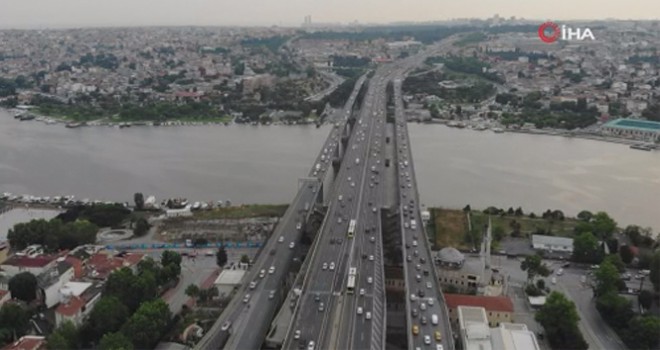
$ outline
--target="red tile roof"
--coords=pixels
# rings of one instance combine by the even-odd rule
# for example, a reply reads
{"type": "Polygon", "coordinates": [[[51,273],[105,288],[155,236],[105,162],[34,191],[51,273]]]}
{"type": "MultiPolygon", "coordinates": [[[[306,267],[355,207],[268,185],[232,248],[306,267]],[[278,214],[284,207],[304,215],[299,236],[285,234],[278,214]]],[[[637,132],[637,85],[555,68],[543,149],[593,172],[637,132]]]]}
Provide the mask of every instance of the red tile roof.
{"type": "Polygon", "coordinates": [[[130,253],[126,255],[125,255],[123,259],[126,264],[123,266],[132,266],[138,263],[142,260],[144,256],[143,254],[134,253],[130,253]]]}
{"type": "Polygon", "coordinates": [[[60,303],[55,312],[68,317],[73,316],[79,312],[85,304],[86,304],[84,300],[78,297],[72,296],[68,303],[60,303]]]}
{"type": "Polygon", "coordinates": [[[104,253],[98,253],[91,256],[87,261],[87,266],[94,270],[99,274],[94,277],[103,278],[115,270],[125,267],[130,267],[138,263],[145,256],[142,254],[138,254],[134,253],[126,254],[123,258],[117,257],[104,253]]]}
{"type": "Polygon", "coordinates": [[[44,267],[55,260],[58,257],[54,255],[42,255],[35,257],[22,256],[14,255],[8,259],[2,264],[9,265],[13,266],[31,268],[32,267],[44,267]]]}
{"type": "Polygon", "coordinates": [[[77,278],[81,278],[83,275],[82,261],[79,259],[73,256],[66,256],[65,261],[69,262],[72,266],[74,270],[74,277],[77,278]]]}
{"type": "Polygon", "coordinates": [[[514,312],[513,304],[510,298],[502,296],[479,296],[455,294],[444,294],[447,304],[450,309],[455,309],[459,306],[469,306],[482,307],[489,311],[510,312],[514,312]]]}
{"type": "Polygon", "coordinates": [[[45,338],[41,336],[23,336],[17,341],[13,343],[7,345],[0,350],[36,350],[45,348],[45,338]]]}

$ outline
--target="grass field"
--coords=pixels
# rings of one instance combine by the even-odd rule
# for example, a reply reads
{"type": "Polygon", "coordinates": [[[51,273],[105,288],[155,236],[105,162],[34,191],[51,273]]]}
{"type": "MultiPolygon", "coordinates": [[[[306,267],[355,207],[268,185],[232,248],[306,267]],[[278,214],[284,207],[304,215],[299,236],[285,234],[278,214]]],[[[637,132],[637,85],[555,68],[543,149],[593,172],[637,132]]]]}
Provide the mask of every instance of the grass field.
{"type": "Polygon", "coordinates": [[[461,210],[438,208],[431,208],[431,216],[433,220],[432,227],[435,235],[434,244],[434,249],[439,249],[450,246],[459,249],[467,249],[471,248],[465,243],[465,235],[467,230],[466,225],[466,218],[465,213],[461,210]]]}
{"type": "MultiPolygon", "coordinates": [[[[521,224],[521,232],[523,236],[534,234],[539,228],[547,232],[552,232],[552,235],[556,236],[573,237],[574,229],[579,221],[576,219],[567,218],[561,221],[556,220],[552,221],[541,218],[530,218],[527,216],[508,216],[501,217],[498,215],[492,215],[492,221],[493,227],[501,226],[505,232],[510,233],[511,231],[510,223],[515,220],[521,224]]],[[[488,220],[488,215],[480,211],[471,211],[471,218],[473,227],[478,227],[487,224],[488,220]]]]}
{"type": "Polygon", "coordinates": [[[249,205],[234,206],[226,208],[218,208],[208,211],[195,212],[194,217],[196,219],[237,219],[259,217],[282,217],[289,205],[273,205],[251,204],[249,205]]]}

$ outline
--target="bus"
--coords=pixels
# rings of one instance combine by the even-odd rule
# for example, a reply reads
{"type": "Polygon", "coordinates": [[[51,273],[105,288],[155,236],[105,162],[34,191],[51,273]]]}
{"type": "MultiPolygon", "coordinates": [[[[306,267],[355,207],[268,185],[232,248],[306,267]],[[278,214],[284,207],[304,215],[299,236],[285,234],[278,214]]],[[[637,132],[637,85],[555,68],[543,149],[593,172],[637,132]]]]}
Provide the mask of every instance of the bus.
{"type": "Polygon", "coordinates": [[[355,233],[356,225],[356,221],[355,219],[351,219],[349,223],[348,234],[348,238],[353,238],[353,237],[355,233]]]}
{"type": "Polygon", "coordinates": [[[352,266],[349,270],[347,285],[347,293],[350,294],[354,294],[355,286],[356,288],[357,274],[357,268],[353,267],[352,266]]]}

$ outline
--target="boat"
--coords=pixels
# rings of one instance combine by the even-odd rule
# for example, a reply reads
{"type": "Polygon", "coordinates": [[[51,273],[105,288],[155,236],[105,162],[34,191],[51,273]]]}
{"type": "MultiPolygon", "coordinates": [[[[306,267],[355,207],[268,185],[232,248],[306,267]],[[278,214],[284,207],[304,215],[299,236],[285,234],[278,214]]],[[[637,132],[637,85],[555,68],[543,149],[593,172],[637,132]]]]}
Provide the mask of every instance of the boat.
{"type": "Polygon", "coordinates": [[[493,132],[498,133],[502,133],[505,131],[501,128],[493,128],[493,130],[492,128],[493,132]]]}
{"type": "Polygon", "coordinates": [[[83,124],[82,123],[74,122],[70,122],[65,125],[66,128],[77,128],[83,126],[83,124]]]}
{"type": "Polygon", "coordinates": [[[634,149],[648,151],[650,151],[655,148],[654,147],[650,145],[644,144],[634,144],[629,146],[631,147],[629,148],[634,149]]]}
{"type": "Polygon", "coordinates": [[[19,119],[21,121],[26,121],[35,119],[35,116],[31,114],[23,114],[25,115],[21,115],[19,119]]]}

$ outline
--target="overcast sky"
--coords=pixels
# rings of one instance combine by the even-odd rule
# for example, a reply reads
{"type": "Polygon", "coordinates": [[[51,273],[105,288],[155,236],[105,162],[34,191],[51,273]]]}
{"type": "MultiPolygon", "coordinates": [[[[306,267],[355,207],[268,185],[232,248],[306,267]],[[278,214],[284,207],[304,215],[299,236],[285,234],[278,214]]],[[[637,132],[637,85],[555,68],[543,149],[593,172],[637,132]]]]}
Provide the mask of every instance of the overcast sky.
{"type": "Polygon", "coordinates": [[[463,17],[490,17],[496,14],[506,17],[514,16],[535,19],[553,20],[618,18],[623,19],[656,19],[660,17],[660,0],[355,0],[0,0],[0,28],[26,28],[104,26],[199,25],[300,25],[305,15],[312,15],[312,22],[348,22],[356,20],[362,23],[383,23],[399,21],[420,21],[439,20],[463,17]]]}

